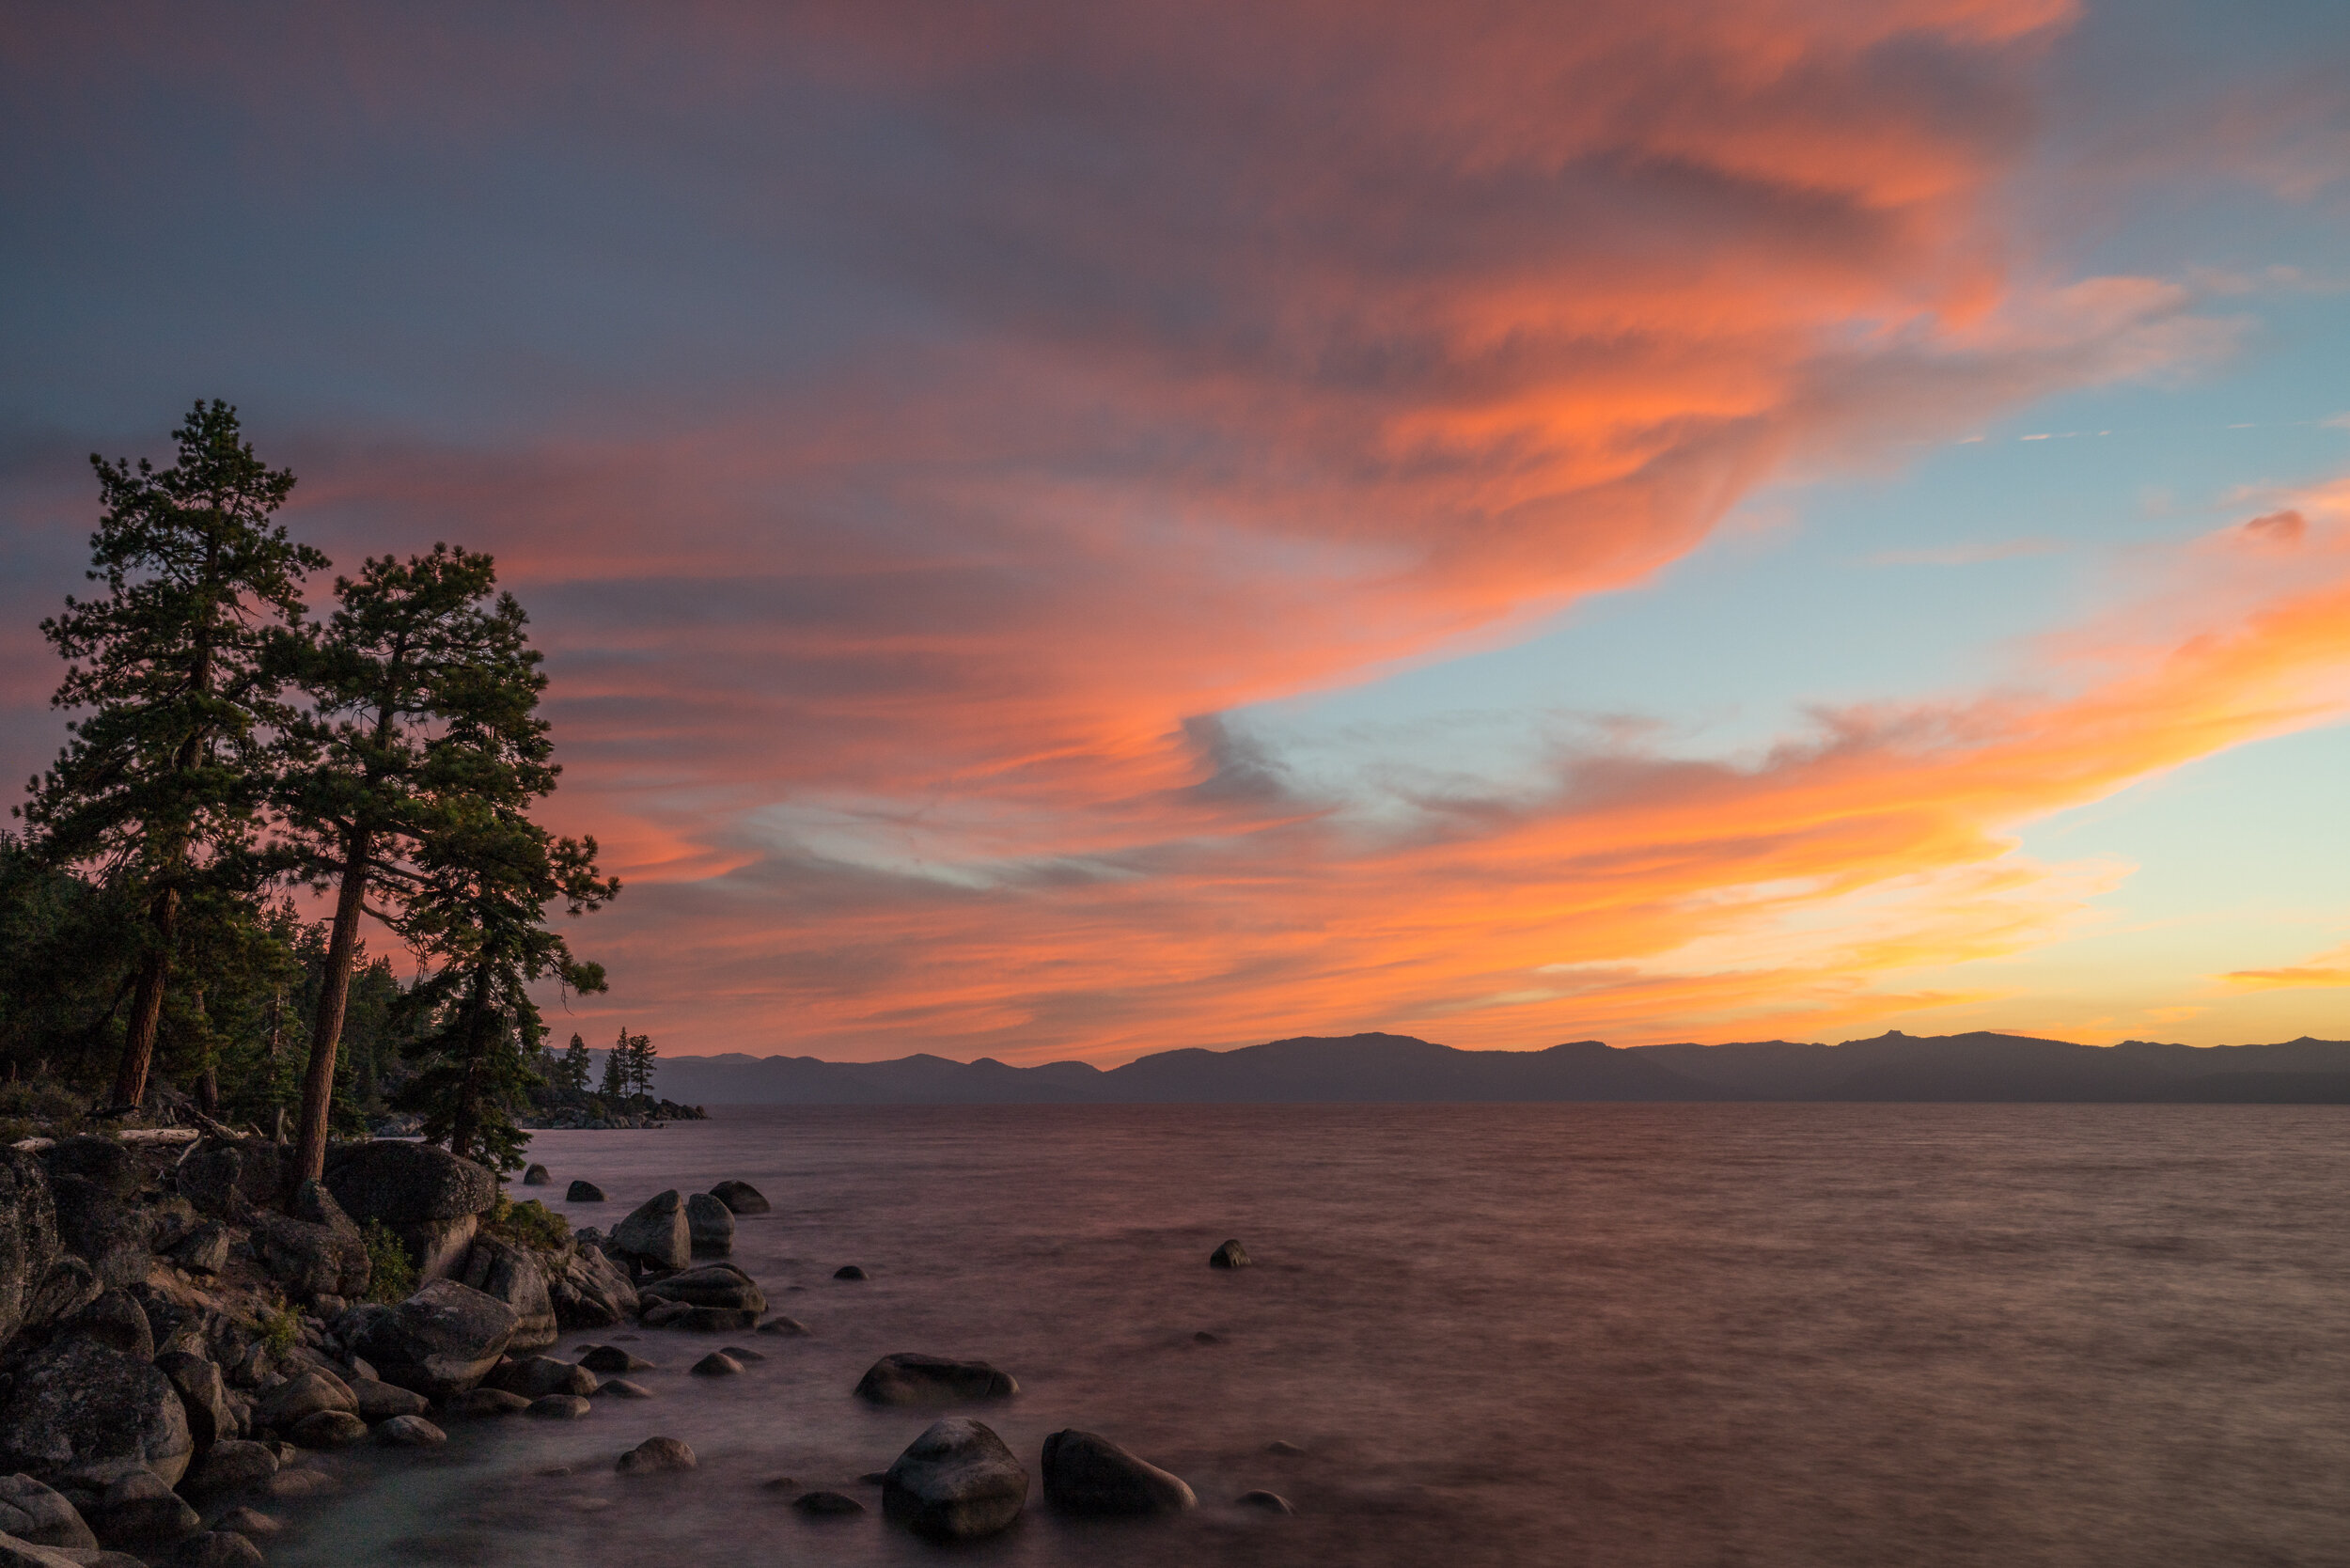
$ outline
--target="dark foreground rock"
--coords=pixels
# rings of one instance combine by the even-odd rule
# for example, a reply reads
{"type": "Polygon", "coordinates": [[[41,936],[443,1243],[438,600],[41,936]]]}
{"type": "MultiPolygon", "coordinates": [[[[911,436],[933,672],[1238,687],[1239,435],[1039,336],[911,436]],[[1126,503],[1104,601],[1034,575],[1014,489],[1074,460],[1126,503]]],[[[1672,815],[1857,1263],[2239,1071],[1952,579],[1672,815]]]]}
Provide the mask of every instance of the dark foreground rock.
{"type": "Polygon", "coordinates": [[[539,1350],[554,1343],[558,1336],[557,1319],[545,1275],[535,1253],[502,1239],[485,1236],[474,1240],[462,1265],[453,1277],[464,1284],[508,1304],[516,1316],[507,1347],[509,1352],[539,1350]]]}
{"type": "Polygon", "coordinates": [[[375,1367],[380,1379],[435,1400],[444,1400],[471,1388],[496,1364],[511,1337],[516,1314],[505,1302],[450,1279],[433,1279],[399,1306],[366,1305],[345,1313],[336,1325],[347,1347],[375,1367]]]}
{"type": "Polygon", "coordinates": [[[685,1206],[691,1249],[696,1255],[724,1255],[731,1251],[735,1229],[733,1210],[713,1196],[697,1193],[686,1198],[685,1206]]]}
{"type": "Polygon", "coordinates": [[[744,1369],[742,1362],[723,1352],[712,1352],[696,1363],[690,1370],[692,1374],[706,1376],[730,1376],[740,1374],[744,1369]]]}
{"type": "Polygon", "coordinates": [[[66,1338],[35,1354],[19,1372],[5,1406],[0,1406],[0,1467],[45,1479],[103,1461],[134,1461],[151,1468],[168,1486],[184,1475],[196,1447],[185,1410],[167,1375],[151,1365],[94,1341],[66,1338]]]}
{"type": "Polygon", "coordinates": [[[709,1331],[755,1328],[768,1303],[762,1292],[742,1270],[729,1264],[709,1264],[652,1281],[644,1287],[639,1299],[648,1306],[659,1302],[675,1303],[693,1309],[685,1314],[666,1314],[666,1319],[679,1326],[709,1331]]]}
{"type": "Polygon", "coordinates": [[[656,1436],[646,1440],[635,1448],[620,1455],[616,1466],[620,1472],[644,1474],[689,1470],[697,1467],[697,1459],[693,1450],[682,1440],[671,1437],[656,1436]]]}
{"type": "Polygon", "coordinates": [[[272,1479],[280,1467],[276,1452],[264,1443],[233,1439],[217,1442],[209,1449],[186,1479],[182,1489],[191,1497],[201,1498],[257,1489],[272,1479]]]}
{"type": "Polygon", "coordinates": [[[807,1337],[811,1332],[807,1326],[791,1317],[779,1315],[760,1325],[757,1332],[790,1337],[807,1337]]]}
{"type": "Polygon", "coordinates": [[[885,1474],[882,1486],[885,1515],[924,1537],[944,1541],[975,1540],[1000,1532],[1018,1517],[1027,1496],[1028,1478],[1014,1456],[992,1429],[967,1418],[949,1418],[936,1422],[905,1450],[885,1474]]]}
{"type": "Polygon", "coordinates": [[[658,1194],[629,1214],[613,1230],[604,1249],[641,1267],[675,1270],[686,1268],[691,1260],[691,1236],[683,1199],[676,1189],[658,1194]]]}
{"type": "Polygon", "coordinates": [[[1212,1268],[1230,1270],[1249,1266],[1252,1262],[1246,1250],[1238,1240],[1227,1240],[1213,1252],[1208,1261],[1212,1268]]]}
{"type": "Polygon", "coordinates": [[[326,1162],[325,1185],[345,1213],[361,1227],[379,1220],[401,1238],[422,1275],[446,1277],[462,1263],[477,1231],[479,1215],[491,1209],[496,1196],[496,1180],[486,1168],[431,1145],[400,1139],[373,1139],[331,1148],[326,1162]]]}
{"type": "Polygon", "coordinates": [[[1285,1516],[1295,1514],[1296,1509],[1285,1497],[1269,1490],[1258,1489],[1245,1493],[1235,1499],[1235,1505],[1272,1513],[1285,1516]]]}
{"type": "Polygon", "coordinates": [[[71,1503],[58,1493],[31,1477],[22,1474],[0,1478],[0,1533],[26,1542],[48,1546],[90,1549],[99,1545],[94,1534],[71,1503]]]}
{"type": "Polygon", "coordinates": [[[542,1164],[533,1163],[528,1165],[522,1179],[524,1185],[546,1185],[551,1184],[552,1178],[547,1167],[542,1164]]]}
{"type": "Polygon", "coordinates": [[[1045,1500],[1058,1511],[1078,1515],[1146,1515],[1178,1513],[1197,1505],[1194,1490],[1180,1478],[1151,1465],[1103,1436],[1073,1428],[1048,1435],[1042,1446],[1042,1470],[1045,1500]]]}
{"type": "Polygon", "coordinates": [[[628,1275],[596,1246],[581,1245],[564,1260],[560,1268],[548,1281],[549,1294],[559,1327],[565,1330],[611,1326],[636,1315],[641,1300],[628,1275]]]}
{"type": "Polygon", "coordinates": [[[751,1184],[730,1179],[719,1184],[712,1189],[710,1195],[738,1215],[764,1215],[771,1212],[771,1203],[751,1184]]]}
{"type": "Polygon", "coordinates": [[[541,1356],[535,1356],[503,1361],[485,1378],[485,1385],[535,1400],[551,1394],[592,1395],[597,1386],[597,1376],[583,1364],[541,1356]]]}
{"type": "Polygon", "coordinates": [[[167,1568],[260,1568],[266,1560],[258,1548],[242,1533],[217,1530],[198,1533],[182,1542],[167,1560],[167,1568]]]}
{"type": "Polygon", "coordinates": [[[862,1514],[867,1511],[862,1503],[840,1493],[828,1491],[811,1491],[802,1494],[793,1499],[792,1506],[801,1513],[818,1516],[841,1516],[862,1514]]]}
{"type": "Polygon", "coordinates": [[[606,1200],[604,1193],[592,1183],[583,1180],[574,1180],[568,1185],[565,1201],[582,1203],[602,1202],[606,1200]]]}
{"type": "Polygon", "coordinates": [[[1017,1381],[1009,1373],[983,1361],[959,1361],[916,1353],[900,1353],[885,1356],[870,1368],[854,1389],[855,1396],[874,1404],[897,1406],[977,1402],[1010,1398],[1018,1392],[1017,1381]]]}
{"type": "Polygon", "coordinates": [[[870,1277],[860,1265],[849,1264],[837,1269],[833,1277],[836,1280],[854,1281],[864,1281],[870,1277]]]}
{"type": "Polygon", "coordinates": [[[579,1365],[597,1374],[610,1374],[652,1370],[655,1364],[616,1345],[596,1345],[587,1349],[580,1357],[579,1365]]]}

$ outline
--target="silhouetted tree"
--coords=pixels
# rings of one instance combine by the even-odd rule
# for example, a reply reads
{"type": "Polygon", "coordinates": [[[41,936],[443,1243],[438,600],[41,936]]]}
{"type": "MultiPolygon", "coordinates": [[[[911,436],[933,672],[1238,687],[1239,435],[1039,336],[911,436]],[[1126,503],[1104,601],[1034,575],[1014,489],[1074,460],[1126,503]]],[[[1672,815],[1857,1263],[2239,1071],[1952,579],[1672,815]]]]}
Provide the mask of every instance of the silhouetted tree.
{"type": "Polygon", "coordinates": [[[558,1085],[572,1095],[586,1095],[590,1074],[591,1061],[589,1051],[582,1036],[574,1032],[564,1054],[559,1069],[558,1085]]]}

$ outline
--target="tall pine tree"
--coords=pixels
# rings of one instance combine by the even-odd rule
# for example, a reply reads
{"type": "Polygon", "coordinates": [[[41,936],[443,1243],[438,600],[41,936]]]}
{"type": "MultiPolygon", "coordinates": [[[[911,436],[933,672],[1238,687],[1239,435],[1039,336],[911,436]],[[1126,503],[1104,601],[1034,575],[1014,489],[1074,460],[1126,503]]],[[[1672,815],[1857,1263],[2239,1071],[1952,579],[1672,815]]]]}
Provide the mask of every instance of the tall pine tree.
{"type": "Polygon", "coordinates": [[[94,864],[138,889],[143,927],[134,986],[112,1097],[121,1106],[143,1100],[175,952],[181,904],[194,894],[230,895],[258,880],[252,838],[289,711],[279,698],[281,677],[268,650],[304,616],[300,577],[329,563],[270,521],[295,484],[290,471],[266,468],[243,438],[235,410],[218,400],[196,404],[175,435],[178,461],[166,470],[93,456],[102,508],[88,576],[107,588],[98,601],[72,600],[41,629],[70,666],[53,704],[88,712],[68,726],[71,738],[22,808],[37,849],[50,864],[94,864]]]}

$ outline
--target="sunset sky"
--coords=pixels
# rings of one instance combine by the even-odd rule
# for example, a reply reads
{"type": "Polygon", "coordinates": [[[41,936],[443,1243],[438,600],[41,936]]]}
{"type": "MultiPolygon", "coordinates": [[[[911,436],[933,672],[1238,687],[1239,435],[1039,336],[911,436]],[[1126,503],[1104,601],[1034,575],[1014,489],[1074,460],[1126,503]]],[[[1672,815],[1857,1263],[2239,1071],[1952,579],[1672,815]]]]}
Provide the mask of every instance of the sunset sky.
{"type": "Polygon", "coordinates": [[[2350,1037],[2350,17],[2341,0],[1607,0],[1538,4],[120,6],[10,7],[0,71],[0,766],[23,779],[62,741],[39,619],[77,588],[97,504],[86,454],[166,456],[169,429],[198,396],[236,402],[262,456],[302,477],[287,522],[337,562],[447,541],[495,553],[549,653],[562,828],[596,834],[627,891],[572,933],[613,985],[551,1020],[597,1043],[625,1022],[665,1051],[1053,1059],[1380,1028],[1481,1047],[2006,1029],[2092,1042],[2350,1037]]]}

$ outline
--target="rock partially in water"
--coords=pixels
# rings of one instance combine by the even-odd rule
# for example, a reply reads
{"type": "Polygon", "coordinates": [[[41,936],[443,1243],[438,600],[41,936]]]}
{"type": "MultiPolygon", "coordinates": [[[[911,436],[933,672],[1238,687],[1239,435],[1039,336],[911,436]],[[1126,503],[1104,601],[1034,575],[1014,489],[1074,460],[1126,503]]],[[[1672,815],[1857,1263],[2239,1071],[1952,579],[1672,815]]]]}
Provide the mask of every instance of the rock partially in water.
{"type": "Polygon", "coordinates": [[[429,1407],[429,1402],[418,1393],[371,1378],[358,1377],[349,1384],[356,1403],[356,1414],[370,1423],[411,1416],[422,1416],[429,1407]]]}
{"type": "Polygon", "coordinates": [[[337,1491],[337,1482],[332,1475],[317,1468],[282,1466],[267,1484],[265,1492],[270,1498],[289,1501],[317,1497],[337,1491]]]}
{"type": "Polygon", "coordinates": [[[1015,1521],[1026,1502],[1029,1478],[992,1428],[967,1418],[948,1418],[933,1424],[908,1447],[885,1475],[883,1499],[885,1515],[925,1538],[943,1541],[976,1540],[998,1533],[1015,1521]]]}
{"type": "Polygon", "coordinates": [[[613,1229],[604,1250],[627,1259],[642,1268],[682,1270],[691,1261],[690,1231],[682,1197],[675,1188],[658,1194],[633,1211],[613,1229]]]}
{"type": "Polygon", "coordinates": [[[273,1430],[290,1429],[315,1413],[331,1411],[355,1414],[358,1408],[354,1392],[338,1378],[321,1371],[302,1372],[265,1392],[256,1409],[255,1418],[258,1426],[273,1430]]]}
{"type": "Polygon", "coordinates": [[[496,1179],[486,1168],[430,1144],[402,1139],[373,1139],[329,1148],[324,1184],[346,1214],[360,1226],[380,1220],[400,1237],[422,1276],[444,1277],[461,1265],[477,1231],[479,1216],[493,1207],[497,1192],[496,1179]]]}
{"type": "Polygon", "coordinates": [[[1235,1505],[1281,1515],[1293,1515],[1296,1512],[1295,1507],[1280,1495],[1268,1490],[1257,1489],[1245,1493],[1235,1499],[1235,1505]]]}
{"type": "Polygon", "coordinates": [[[432,1279],[397,1308],[373,1305],[353,1309],[337,1323],[344,1343],[377,1368],[381,1379],[436,1400],[447,1399],[474,1387],[495,1365],[508,1345],[516,1321],[512,1309],[504,1302],[453,1280],[432,1279]]]}
{"type": "Polygon", "coordinates": [[[1198,1497],[1184,1481],[1146,1462],[1099,1435],[1070,1428],[1048,1435],[1042,1446],[1042,1470],[1045,1500],[1058,1511],[1078,1515],[1149,1515],[1177,1513],[1195,1507],[1198,1497]]]}
{"type": "Polygon", "coordinates": [[[592,1412],[592,1406],[587,1398],[578,1395],[558,1393],[541,1397],[531,1402],[525,1413],[531,1417],[541,1419],[572,1420],[585,1419],[592,1412]]]}
{"type": "Polygon", "coordinates": [[[450,1416],[469,1418],[494,1418],[517,1414],[527,1408],[530,1402],[525,1397],[503,1390],[484,1388],[476,1388],[447,1402],[445,1408],[450,1416]]]}
{"type": "Polygon", "coordinates": [[[637,1356],[619,1346],[606,1344],[588,1347],[580,1356],[579,1365],[599,1374],[626,1372],[654,1369],[654,1363],[637,1356]]]}
{"type": "Polygon", "coordinates": [[[199,1515],[159,1474],[135,1466],[109,1482],[94,1500],[80,1510],[101,1544],[107,1547],[161,1547],[181,1540],[202,1529],[199,1515]]]}
{"type": "Polygon", "coordinates": [[[597,1391],[599,1396],[612,1396],[629,1399],[648,1399],[653,1397],[650,1390],[638,1384],[625,1378],[612,1377],[604,1379],[600,1385],[597,1391]]]}
{"type": "Polygon", "coordinates": [[[241,1506],[230,1511],[215,1521],[215,1529],[232,1531],[257,1541],[270,1539],[282,1532],[283,1524],[274,1517],[246,1506],[241,1506]]]}
{"type": "Polygon", "coordinates": [[[791,1337],[808,1337],[811,1331],[798,1321],[788,1316],[779,1315],[760,1325],[758,1332],[791,1337]]]}
{"type": "Polygon", "coordinates": [[[333,1450],[350,1448],[365,1440],[368,1434],[367,1423],[352,1412],[339,1410],[321,1410],[302,1419],[286,1431],[289,1438],[302,1448],[319,1450],[333,1450]]]}
{"type": "Polygon", "coordinates": [[[837,1269],[833,1277],[836,1280],[855,1281],[866,1280],[869,1277],[866,1271],[859,1265],[848,1264],[837,1269]]]}
{"type": "Polygon", "coordinates": [[[261,1568],[266,1560],[257,1545],[243,1534],[226,1530],[199,1532],[181,1542],[167,1561],[166,1568],[261,1568]]]}
{"type": "Polygon", "coordinates": [[[535,1400],[556,1394],[586,1396],[595,1392],[598,1377],[583,1364],[542,1356],[503,1361],[485,1379],[485,1385],[535,1400]]]}
{"type": "Polygon", "coordinates": [[[1225,1241],[1209,1257],[1209,1265],[1213,1268],[1230,1270],[1249,1266],[1252,1261],[1244,1246],[1237,1239],[1225,1241]]]}
{"type": "Polygon", "coordinates": [[[515,1324],[507,1346],[509,1352],[537,1350],[554,1343],[558,1335],[557,1319],[545,1276],[534,1252],[496,1237],[482,1236],[473,1242],[462,1267],[452,1276],[461,1282],[506,1303],[515,1313],[515,1324]]]}
{"type": "Polygon", "coordinates": [[[522,1179],[523,1184],[535,1186],[551,1184],[552,1178],[547,1167],[539,1163],[531,1163],[526,1168],[522,1179]]]}
{"type": "Polygon", "coordinates": [[[825,1491],[808,1491],[793,1498],[792,1507],[803,1513],[819,1516],[841,1516],[861,1514],[867,1512],[862,1502],[837,1492],[825,1491]]]}
{"type": "Polygon", "coordinates": [[[549,1291],[558,1325],[566,1330],[610,1326],[634,1316],[639,1309],[639,1296],[628,1275],[597,1246],[583,1241],[549,1282],[549,1291]]]}
{"type": "Polygon", "coordinates": [[[196,1447],[185,1409],[167,1376],[150,1364],[92,1341],[67,1337],[35,1353],[23,1366],[0,1413],[0,1466],[44,1479],[96,1463],[129,1460],[152,1468],[167,1486],[184,1475],[196,1447]]]}
{"type": "Polygon", "coordinates": [[[763,1362],[766,1358],[763,1353],[737,1345],[730,1344],[720,1347],[720,1353],[728,1356],[742,1363],[746,1364],[763,1362]]]}
{"type": "Polygon", "coordinates": [[[187,1478],[183,1489],[191,1497],[210,1497],[259,1487],[274,1476],[280,1466],[274,1450],[261,1442],[228,1439],[213,1443],[187,1478]]]}
{"type": "Polygon", "coordinates": [[[400,1415],[382,1421],[373,1430],[374,1440],[380,1444],[394,1447],[438,1447],[446,1442],[446,1434],[443,1429],[419,1415],[400,1415]]]}
{"type": "Polygon", "coordinates": [[[697,1255],[722,1256],[731,1251],[735,1227],[733,1211],[714,1197],[697,1192],[687,1198],[685,1208],[692,1251],[697,1255]]]}
{"type": "Polygon", "coordinates": [[[655,1435],[619,1456],[616,1468],[623,1473],[657,1473],[688,1470],[697,1467],[694,1450],[680,1439],[655,1435]]]}
{"type": "Polygon", "coordinates": [[[675,1301],[690,1306],[749,1313],[749,1321],[741,1325],[752,1328],[766,1307],[766,1296],[757,1284],[740,1268],[728,1263],[709,1263],[654,1280],[642,1287],[640,1299],[675,1301]]]}
{"type": "Polygon", "coordinates": [[[1019,1391],[1016,1380],[1009,1373],[983,1361],[959,1361],[916,1353],[899,1353],[882,1357],[870,1369],[854,1390],[854,1396],[875,1404],[896,1406],[991,1401],[1011,1397],[1019,1391]]]}
{"type": "Polygon", "coordinates": [[[750,1184],[737,1180],[720,1182],[709,1194],[737,1215],[763,1215],[771,1212],[771,1203],[750,1184]]]}
{"type": "Polygon", "coordinates": [[[744,1371],[742,1362],[722,1352],[712,1352],[694,1364],[690,1371],[694,1375],[712,1376],[728,1376],[739,1374],[744,1371]]]}
{"type": "Polygon", "coordinates": [[[48,1546],[92,1549],[99,1545],[96,1537],[73,1505],[63,1496],[31,1477],[22,1474],[0,1478],[0,1533],[26,1542],[48,1546]]]}
{"type": "Polygon", "coordinates": [[[568,1185],[565,1201],[578,1203],[591,1203],[606,1201],[605,1194],[593,1184],[585,1180],[574,1180],[568,1185]]]}
{"type": "Polygon", "coordinates": [[[1271,1454],[1286,1457],[1293,1457],[1303,1455],[1306,1451],[1301,1446],[1286,1440],[1274,1440],[1267,1445],[1265,1451],[1271,1454]]]}

